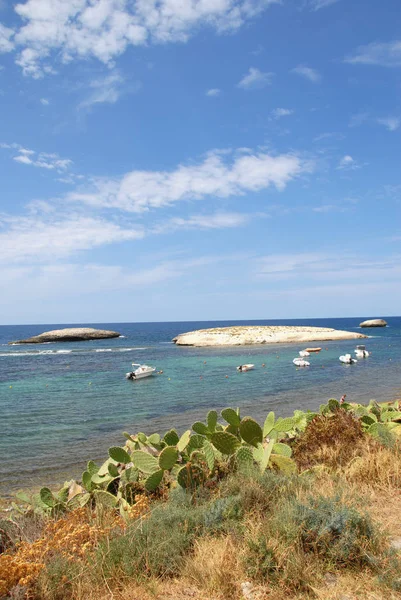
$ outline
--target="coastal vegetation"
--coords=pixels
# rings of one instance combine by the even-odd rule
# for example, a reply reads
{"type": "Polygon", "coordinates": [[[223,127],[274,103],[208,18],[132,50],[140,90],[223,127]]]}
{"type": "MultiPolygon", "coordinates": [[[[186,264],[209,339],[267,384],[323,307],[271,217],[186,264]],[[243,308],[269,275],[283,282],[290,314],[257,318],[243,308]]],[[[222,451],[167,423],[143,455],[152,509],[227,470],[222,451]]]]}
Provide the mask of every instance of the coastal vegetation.
{"type": "Polygon", "coordinates": [[[400,535],[401,449],[399,442],[401,418],[398,402],[381,405],[372,400],[367,406],[341,403],[332,398],[316,412],[295,411],[291,417],[277,418],[271,411],[262,424],[232,408],[208,412],[205,422],[197,422],[180,436],[174,428],[164,434],[126,433],[124,446],[110,448],[108,457],[101,466],[90,460],[79,482],[69,481],[58,491],[42,488],[38,494],[19,493],[8,515],[0,521],[0,598],[47,600],[95,598],[183,598],[249,600],[296,598],[399,598],[401,593],[400,563],[396,538],[400,535]]]}

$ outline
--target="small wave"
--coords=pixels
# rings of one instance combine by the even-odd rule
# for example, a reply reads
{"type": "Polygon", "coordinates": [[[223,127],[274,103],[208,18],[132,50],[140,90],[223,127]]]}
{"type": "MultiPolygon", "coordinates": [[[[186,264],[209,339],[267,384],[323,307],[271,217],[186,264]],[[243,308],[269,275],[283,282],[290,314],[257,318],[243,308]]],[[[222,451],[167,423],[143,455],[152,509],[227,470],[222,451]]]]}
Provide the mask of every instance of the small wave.
{"type": "Polygon", "coordinates": [[[96,353],[103,352],[110,352],[114,351],[110,348],[108,349],[96,349],[95,351],[96,353]]]}
{"type": "Polygon", "coordinates": [[[170,341],[164,342],[166,341],[162,341],[158,343],[163,344],[174,344],[174,342],[170,341]]]}
{"type": "Polygon", "coordinates": [[[60,354],[67,354],[72,352],[72,350],[58,350],[56,351],[55,352],[55,353],[60,354]]]}
{"type": "Polygon", "coordinates": [[[119,338],[126,338],[126,336],[124,335],[120,335],[119,338]]]}
{"type": "Polygon", "coordinates": [[[34,353],[24,352],[9,352],[5,353],[0,353],[0,357],[19,356],[30,356],[35,355],[34,353]]]}

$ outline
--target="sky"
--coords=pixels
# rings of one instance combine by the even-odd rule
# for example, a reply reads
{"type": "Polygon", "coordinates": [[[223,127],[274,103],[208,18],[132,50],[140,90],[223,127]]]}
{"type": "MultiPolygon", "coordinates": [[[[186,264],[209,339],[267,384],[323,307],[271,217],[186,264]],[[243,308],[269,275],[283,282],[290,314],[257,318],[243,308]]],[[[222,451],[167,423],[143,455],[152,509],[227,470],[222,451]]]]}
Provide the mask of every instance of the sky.
{"type": "Polygon", "coordinates": [[[211,0],[26,0],[19,3],[0,0],[0,324],[305,318],[400,315],[401,290],[401,6],[399,0],[211,0]]]}

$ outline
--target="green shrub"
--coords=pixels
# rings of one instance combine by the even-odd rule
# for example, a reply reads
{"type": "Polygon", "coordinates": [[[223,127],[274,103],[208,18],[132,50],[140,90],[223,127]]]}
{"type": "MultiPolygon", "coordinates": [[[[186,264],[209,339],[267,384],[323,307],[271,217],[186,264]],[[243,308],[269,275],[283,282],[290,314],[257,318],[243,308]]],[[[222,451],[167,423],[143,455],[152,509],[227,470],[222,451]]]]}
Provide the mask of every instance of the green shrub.
{"type": "Polygon", "coordinates": [[[305,552],[311,552],[316,553],[323,559],[338,566],[371,566],[374,554],[379,550],[378,537],[369,517],[358,512],[355,508],[347,506],[340,497],[327,498],[321,496],[316,498],[310,498],[307,505],[299,504],[295,505],[293,517],[294,523],[298,528],[301,542],[305,552]]]}

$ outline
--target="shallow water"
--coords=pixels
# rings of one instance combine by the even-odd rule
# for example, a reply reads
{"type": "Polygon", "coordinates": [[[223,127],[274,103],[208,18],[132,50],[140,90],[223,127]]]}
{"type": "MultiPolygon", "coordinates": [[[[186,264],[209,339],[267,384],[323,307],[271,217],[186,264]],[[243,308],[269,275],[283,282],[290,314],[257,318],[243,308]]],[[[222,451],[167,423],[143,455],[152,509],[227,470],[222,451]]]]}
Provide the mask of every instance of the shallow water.
{"type": "Polygon", "coordinates": [[[243,406],[243,412],[261,418],[271,409],[282,415],[290,415],[295,408],[314,409],[331,397],[339,397],[346,392],[348,401],[390,400],[401,395],[401,317],[385,317],[390,327],[362,331],[371,337],[364,342],[372,356],[351,366],[340,364],[338,356],[354,350],[356,341],[320,342],[322,352],[310,358],[311,367],[298,370],[291,361],[306,344],[288,344],[222,348],[200,348],[178,347],[170,342],[179,333],[202,328],[233,325],[312,325],[359,331],[360,318],[280,321],[111,324],[97,324],[93,327],[118,330],[123,337],[109,340],[8,346],[6,342],[69,325],[0,326],[0,493],[6,494],[16,488],[51,484],[80,474],[89,458],[106,458],[108,446],[123,443],[122,431],[164,431],[174,426],[181,430],[205,415],[210,408],[243,406]],[[125,380],[125,372],[130,370],[131,362],[143,362],[163,370],[163,374],[134,382],[125,380]],[[237,373],[235,367],[248,362],[255,363],[255,371],[237,373]]]}

